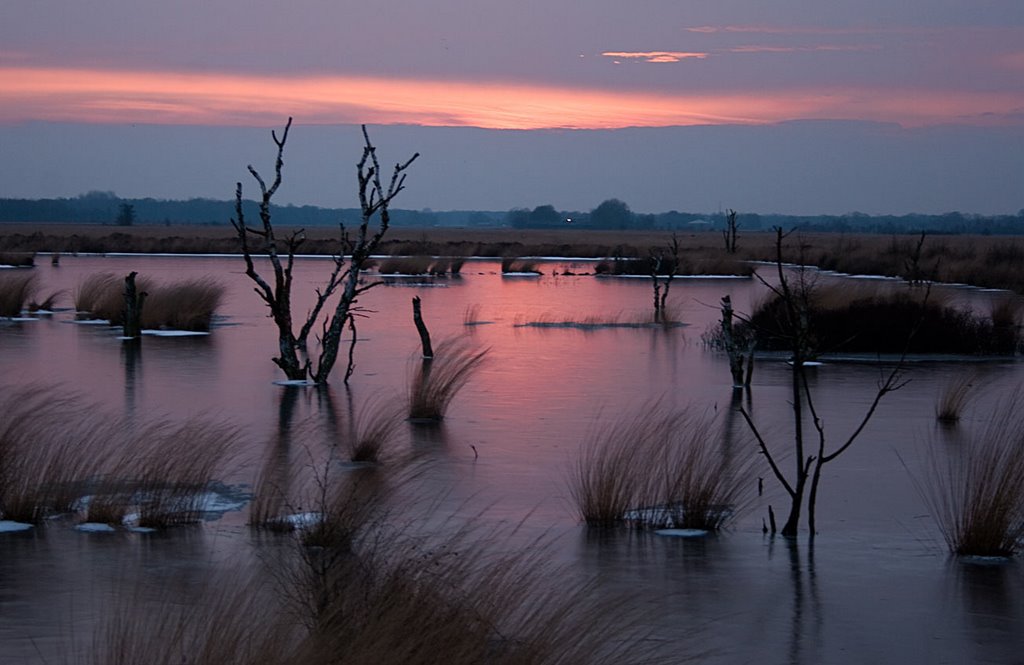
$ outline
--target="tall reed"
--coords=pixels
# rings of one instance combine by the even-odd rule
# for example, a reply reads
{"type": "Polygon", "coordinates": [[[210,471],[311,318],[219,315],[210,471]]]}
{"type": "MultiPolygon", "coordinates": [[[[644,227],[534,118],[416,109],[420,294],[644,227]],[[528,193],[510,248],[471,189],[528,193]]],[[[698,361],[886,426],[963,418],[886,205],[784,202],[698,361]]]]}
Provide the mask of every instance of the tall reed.
{"type": "Polygon", "coordinates": [[[434,359],[419,363],[410,383],[408,405],[408,415],[411,420],[438,421],[442,419],[455,396],[467,383],[484,362],[489,350],[475,347],[471,341],[465,338],[454,337],[444,340],[436,346],[434,359]]]}

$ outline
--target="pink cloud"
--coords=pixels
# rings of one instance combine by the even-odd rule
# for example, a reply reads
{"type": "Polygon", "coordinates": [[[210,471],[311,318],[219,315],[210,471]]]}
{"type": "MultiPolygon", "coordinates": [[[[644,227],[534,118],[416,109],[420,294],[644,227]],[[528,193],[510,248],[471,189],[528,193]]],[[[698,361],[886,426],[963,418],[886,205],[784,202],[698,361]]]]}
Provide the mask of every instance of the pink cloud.
{"type": "Polygon", "coordinates": [[[639,59],[647,62],[660,63],[666,63],[679,62],[685,59],[707,59],[708,53],[702,52],[662,51],[632,52],[612,52],[610,51],[600,54],[607,57],[629,59],[639,59]]]}
{"type": "Polygon", "coordinates": [[[942,89],[879,89],[860,87],[826,87],[761,91],[711,92],[619,91],[591,88],[504,84],[489,82],[332,76],[279,77],[226,74],[0,67],[0,123],[36,120],[117,123],[209,124],[273,125],[291,114],[305,123],[359,123],[470,126],[499,129],[656,127],[707,124],[758,124],[800,119],[849,119],[894,122],[909,126],[956,122],[966,118],[1010,118],[1024,106],[1024,92],[964,92],[942,89]]]}

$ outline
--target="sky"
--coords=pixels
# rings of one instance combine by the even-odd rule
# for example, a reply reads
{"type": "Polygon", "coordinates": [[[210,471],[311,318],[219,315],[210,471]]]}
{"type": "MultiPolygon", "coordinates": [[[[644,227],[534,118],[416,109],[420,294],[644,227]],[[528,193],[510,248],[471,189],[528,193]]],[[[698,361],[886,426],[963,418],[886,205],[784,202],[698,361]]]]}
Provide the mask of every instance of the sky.
{"type": "Polygon", "coordinates": [[[430,2],[306,0],[284,3],[261,0],[182,0],[154,3],[120,0],[0,0],[0,196],[73,196],[91,190],[114,191],[123,197],[231,198],[236,180],[251,188],[246,164],[268,173],[275,149],[268,132],[294,117],[279,203],[354,205],[354,165],[360,151],[358,123],[367,124],[386,162],[421,152],[397,207],[498,210],[547,204],[566,210],[589,210],[606,198],[617,197],[641,212],[736,210],[804,214],[941,212],[1014,213],[1024,207],[1024,4],[1017,0],[843,0],[824,3],[805,0],[723,0],[713,3],[684,0],[434,0],[430,2]]]}

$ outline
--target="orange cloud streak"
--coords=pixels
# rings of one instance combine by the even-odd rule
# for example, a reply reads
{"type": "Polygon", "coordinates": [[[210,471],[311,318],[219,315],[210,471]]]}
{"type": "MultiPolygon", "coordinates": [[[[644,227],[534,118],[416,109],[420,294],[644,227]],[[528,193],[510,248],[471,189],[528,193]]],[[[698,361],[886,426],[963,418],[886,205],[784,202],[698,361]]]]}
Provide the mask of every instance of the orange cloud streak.
{"type": "Polygon", "coordinates": [[[882,120],[917,125],[954,121],[966,117],[1007,114],[1024,106],[1022,96],[1009,93],[965,94],[943,91],[882,91],[829,89],[794,91],[719,93],[651,93],[490,83],[332,76],[310,77],[275,77],[193,73],[21,68],[0,68],[0,123],[33,120],[109,123],[224,124],[272,125],[291,114],[306,123],[395,123],[511,129],[564,128],[606,128],[738,123],[749,124],[813,118],[882,120]]]}

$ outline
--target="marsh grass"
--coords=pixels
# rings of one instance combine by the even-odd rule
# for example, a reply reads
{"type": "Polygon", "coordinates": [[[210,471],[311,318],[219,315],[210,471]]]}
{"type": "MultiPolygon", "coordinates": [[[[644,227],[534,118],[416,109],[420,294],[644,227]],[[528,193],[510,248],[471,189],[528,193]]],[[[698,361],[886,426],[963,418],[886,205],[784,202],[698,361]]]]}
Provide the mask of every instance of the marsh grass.
{"type": "Polygon", "coordinates": [[[954,424],[960,420],[963,412],[970,400],[972,392],[978,380],[977,374],[966,372],[958,375],[953,379],[947,382],[942,388],[935,406],[935,417],[941,424],[954,424]]]}
{"type": "Polygon", "coordinates": [[[1000,403],[994,416],[980,433],[969,436],[957,449],[946,451],[929,450],[927,467],[923,482],[915,482],[932,511],[950,551],[958,555],[1008,557],[1018,552],[1024,535],[1024,421],[1021,417],[1022,398],[1016,397],[1000,403]]]}
{"type": "Polygon", "coordinates": [[[30,272],[14,271],[2,271],[0,275],[0,317],[18,317],[26,307],[33,295],[37,284],[36,275],[30,272]]]}
{"type": "Polygon", "coordinates": [[[52,311],[60,298],[64,296],[65,290],[58,290],[51,293],[41,300],[31,299],[27,306],[28,311],[33,312],[52,311]]]}
{"type": "Polygon", "coordinates": [[[503,274],[514,273],[525,273],[542,274],[538,267],[538,261],[529,259],[523,259],[516,257],[504,257],[501,262],[501,271],[503,274]]]}
{"type": "Polygon", "coordinates": [[[307,552],[324,553],[329,547],[276,548],[276,556],[266,562],[270,577],[251,570],[227,574],[187,589],[168,589],[161,598],[140,592],[117,593],[114,607],[97,632],[88,662],[106,665],[152,664],[231,665],[420,665],[533,664],[594,665],[656,662],[651,641],[639,624],[645,617],[640,603],[620,593],[608,593],[553,566],[545,543],[538,540],[523,547],[511,546],[509,531],[446,524],[449,535],[443,536],[378,521],[362,531],[351,549],[339,554],[328,578],[295,574],[310,563],[307,552]],[[314,590],[326,583],[338,592],[322,597],[314,590]]]}
{"type": "Polygon", "coordinates": [[[622,313],[611,315],[596,315],[567,319],[548,314],[529,320],[517,316],[513,324],[514,327],[538,328],[543,329],[575,329],[585,331],[619,328],[634,329],[670,329],[685,326],[683,322],[673,319],[671,314],[667,311],[661,316],[655,317],[648,313],[629,316],[622,313]]]}
{"type": "Polygon", "coordinates": [[[442,420],[451,402],[459,391],[463,388],[485,361],[489,349],[476,348],[471,341],[465,338],[453,337],[442,341],[435,348],[434,360],[418,363],[410,382],[408,402],[408,418],[414,421],[438,421],[442,420]]]}
{"type": "Polygon", "coordinates": [[[220,306],[223,299],[225,288],[218,280],[206,277],[152,287],[142,311],[142,327],[152,329],[167,329],[191,331],[209,331],[213,317],[220,306]]]}
{"type": "Polygon", "coordinates": [[[5,519],[37,524],[52,514],[69,511],[77,499],[83,483],[93,475],[97,465],[96,454],[111,433],[102,420],[91,414],[74,397],[60,394],[50,387],[38,386],[4,388],[0,403],[0,476],[0,514],[5,519]],[[78,424],[70,431],[66,424],[69,420],[78,424]]]}
{"type": "MultiPolygon", "coordinates": [[[[74,294],[74,307],[81,317],[87,316],[92,318],[108,320],[114,326],[121,320],[124,303],[123,291],[124,287],[123,278],[111,273],[95,273],[87,276],[80,283],[74,294]]],[[[139,278],[136,282],[138,290],[148,292],[152,284],[144,278],[139,278]]]]}
{"type": "Polygon", "coordinates": [[[90,497],[85,512],[84,521],[120,526],[130,516],[134,516],[139,527],[158,529],[197,522],[202,518],[205,500],[217,473],[236,447],[239,437],[236,429],[201,417],[182,425],[159,421],[136,427],[125,426],[122,436],[111,439],[112,446],[106,451],[96,477],[89,487],[90,497]]]}
{"type": "Polygon", "coordinates": [[[639,528],[667,527],[715,531],[721,529],[748,501],[746,472],[750,464],[749,458],[736,458],[720,444],[721,438],[710,416],[671,411],[659,403],[645,405],[633,416],[618,420],[589,442],[583,444],[569,480],[571,494],[579,516],[587,525],[604,528],[630,523],[639,528]]]}

